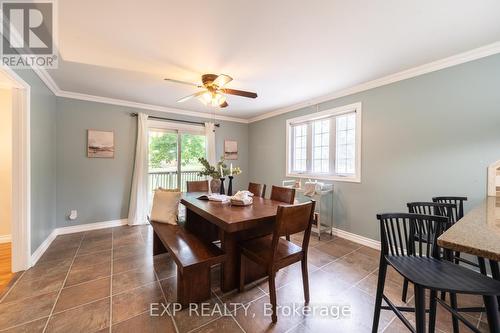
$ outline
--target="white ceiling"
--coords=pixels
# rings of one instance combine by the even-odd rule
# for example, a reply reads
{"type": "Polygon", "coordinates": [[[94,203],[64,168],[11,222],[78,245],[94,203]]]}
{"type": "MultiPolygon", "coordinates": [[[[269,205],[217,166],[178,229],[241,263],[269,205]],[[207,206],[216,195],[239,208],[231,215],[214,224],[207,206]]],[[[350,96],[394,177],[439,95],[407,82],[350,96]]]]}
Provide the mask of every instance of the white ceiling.
{"type": "Polygon", "coordinates": [[[399,0],[326,0],[322,1],[284,0],[214,0],[210,1],[120,0],[59,0],[59,39],[60,60],[58,69],[48,72],[62,90],[201,112],[213,112],[195,99],[181,105],[175,101],[194,92],[196,88],[163,81],[164,77],[197,82],[202,73],[227,73],[235,79],[226,87],[254,91],[260,96],[255,100],[230,96],[228,108],[216,112],[222,115],[244,118],[249,118],[406,69],[440,59],[500,40],[500,1],[440,0],[403,1],[399,0]]]}

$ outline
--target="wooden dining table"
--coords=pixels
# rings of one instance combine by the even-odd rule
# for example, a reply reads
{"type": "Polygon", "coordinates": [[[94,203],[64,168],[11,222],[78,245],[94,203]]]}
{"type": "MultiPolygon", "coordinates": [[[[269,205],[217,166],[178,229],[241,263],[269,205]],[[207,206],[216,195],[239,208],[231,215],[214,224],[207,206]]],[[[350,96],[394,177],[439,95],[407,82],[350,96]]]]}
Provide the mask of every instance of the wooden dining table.
{"type": "MultiPolygon", "coordinates": [[[[226,255],[226,259],[222,266],[221,290],[225,292],[237,288],[239,281],[239,275],[240,259],[238,247],[238,243],[251,238],[267,235],[273,233],[278,206],[283,204],[283,202],[257,197],[253,197],[253,204],[246,206],[239,206],[218,202],[199,199],[204,193],[184,193],[180,201],[186,208],[186,217],[185,228],[199,237],[210,242],[220,240],[222,249],[226,255]]],[[[245,261],[245,282],[249,283],[265,276],[265,269],[250,261],[245,261]]]]}

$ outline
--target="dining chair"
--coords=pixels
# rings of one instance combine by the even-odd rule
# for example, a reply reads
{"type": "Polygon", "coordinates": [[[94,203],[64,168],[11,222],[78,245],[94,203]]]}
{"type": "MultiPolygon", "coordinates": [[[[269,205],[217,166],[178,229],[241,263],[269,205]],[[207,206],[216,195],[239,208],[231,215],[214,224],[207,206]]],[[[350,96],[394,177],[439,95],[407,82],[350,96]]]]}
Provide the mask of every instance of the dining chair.
{"type": "MultiPolygon", "coordinates": [[[[456,205],[448,203],[426,202],[412,202],[407,204],[409,214],[410,213],[425,215],[443,216],[447,217],[449,222],[451,219],[452,211],[456,205]]],[[[402,301],[406,303],[407,297],[408,284],[408,280],[404,278],[402,297],[402,301]]],[[[445,299],[445,293],[441,293],[442,299],[445,299]]],[[[449,251],[448,252],[448,258],[450,258],[449,251]]],[[[424,236],[423,243],[426,239],[424,236]]],[[[427,231],[424,231],[424,235],[425,235],[427,231]]],[[[450,225],[448,223],[448,228],[450,225]]]]}
{"type": "Polygon", "coordinates": [[[455,205],[455,207],[452,212],[451,221],[449,221],[453,224],[457,222],[459,220],[464,216],[464,202],[467,201],[467,197],[453,196],[437,196],[432,198],[432,201],[438,203],[446,203],[455,205]]]}
{"type": "Polygon", "coordinates": [[[303,286],[305,304],[309,303],[309,289],[307,265],[307,257],[309,241],[311,232],[315,201],[311,201],[294,205],[279,205],[273,234],[243,242],[239,246],[241,252],[240,269],[240,275],[239,292],[244,291],[245,263],[245,257],[261,266],[265,267],[267,271],[271,304],[272,306],[272,323],[277,322],[276,306],[276,295],[275,280],[276,274],[279,270],[296,262],[301,262],[303,286]],[[304,232],[301,247],[281,237],[285,235],[294,234],[304,232]]]}
{"type": "MultiPolygon", "coordinates": [[[[482,257],[478,257],[479,267],[481,274],[486,275],[487,277],[488,273],[486,267],[486,261],[490,262],[489,263],[491,275],[492,278],[498,281],[500,281],[500,267],[498,261],[491,260],[488,260],[482,257]]],[[[497,296],[497,303],[499,306],[499,312],[500,310],[500,296],[497,296]]],[[[471,309],[465,308],[460,310],[466,312],[470,310],[471,310],[471,309]]],[[[476,311],[477,307],[476,309],[472,308],[472,310],[472,311],[476,311]]],[[[482,308],[480,312],[484,312],[482,308]]]]}
{"type": "Polygon", "coordinates": [[[293,204],[295,199],[295,189],[293,188],[284,187],[276,186],[273,185],[271,190],[271,194],[270,199],[273,200],[282,202],[288,204],[293,204]]]}
{"type": "Polygon", "coordinates": [[[250,182],[248,187],[248,191],[254,194],[254,196],[263,198],[265,195],[266,190],[266,186],[265,184],[261,184],[255,183],[250,182]]]}
{"type": "MultiPolygon", "coordinates": [[[[271,194],[270,199],[273,200],[283,202],[289,204],[294,204],[295,198],[295,190],[294,188],[284,187],[275,186],[273,185],[271,190],[271,194]]],[[[285,234],[285,236],[286,240],[290,241],[290,236],[289,234],[285,234]]]]}
{"type": "Polygon", "coordinates": [[[372,329],[373,333],[378,331],[381,310],[392,310],[407,328],[412,332],[425,333],[425,319],[426,311],[425,290],[430,289],[429,314],[429,332],[435,332],[436,310],[438,302],[456,318],[473,331],[480,332],[475,326],[460,315],[454,305],[450,306],[436,296],[439,291],[444,291],[452,295],[461,294],[482,295],[486,310],[490,332],[500,332],[500,321],[496,296],[500,294],[500,282],[447,260],[442,260],[441,255],[442,251],[437,243],[437,239],[448,226],[448,217],[407,213],[392,213],[390,214],[378,214],[377,218],[380,224],[382,250],[380,256],[377,288],[372,329]],[[399,274],[414,284],[415,307],[397,307],[384,293],[385,280],[388,266],[392,266],[399,274]],[[415,329],[402,312],[415,312],[415,319],[416,327],[415,329]],[[382,299],[386,302],[387,306],[382,306],[382,299]]]}
{"type": "Polygon", "coordinates": [[[187,188],[187,192],[209,192],[209,181],[207,180],[204,180],[200,181],[188,181],[186,182],[187,188]]]}
{"type": "MultiPolygon", "coordinates": [[[[440,196],[432,198],[433,202],[440,203],[446,203],[454,205],[450,219],[451,226],[461,219],[464,215],[464,202],[467,201],[467,197],[455,196],[440,196]]],[[[479,259],[477,263],[461,257],[461,252],[456,251],[453,256],[456,264],[458,264],[461,262],[480,269],[480,270],[485,269],[485,264],[479,259]]]]}
{"type": "MultiPolygon", "coordinates": [[[[464,202],[468,199],[465,197],[435,197],[433,203],[421,202],[407,203],[409,213],[413,213],[429,215],[447,216],[450,221],[447,228],[451,227],[458,220],[464,216],[464,202]]],[[[485,259],[478,257],[478,263],[476,263],[461,257],[459,251],[445,251],[446,259],[452,261],[454,260],[456,264],[463,262],[471,266],[479,268],[480,272],[485,275],[487,275],[485,259]]],[[[500,280],[500,275],[497,262],[490,261],[490,264],[493,278],[500,280]],[[494,274],[499,271],[498,275],[494,274]]],[[[465,308],[457,309],[457,311],[468,312],[475,312],[479,311],[484,312],[484,307],[465,308]]],[[[402,300],[406,303],[408,284],[408,280],[404,279],[402,300]]],[[[453,318],[453,327],[454,331],[458,331],[459,327],[458,319],[453,318]]],[[[457,305],[457,299],[452,295],[450,303],[455,309],[457,305]]],[[[441,292],[441,299],[445,300],[446,292],[441,292]]],[[[500,298],[498,300],[500,303],[500,298]]]]}

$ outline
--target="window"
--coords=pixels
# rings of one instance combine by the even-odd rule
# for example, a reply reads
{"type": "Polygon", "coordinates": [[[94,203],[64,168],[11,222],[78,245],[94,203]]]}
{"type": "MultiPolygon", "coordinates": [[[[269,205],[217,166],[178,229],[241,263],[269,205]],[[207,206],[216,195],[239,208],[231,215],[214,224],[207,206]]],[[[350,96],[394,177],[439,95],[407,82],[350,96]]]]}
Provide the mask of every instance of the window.
{"type": "Polygon", "coordinates": [[[307,159],[306,154],[307,146],[306,148],[307,136],[307,125],[298,125],[293,128],[294,130],[294,170],[299,171],[306,171],[306,161],[307,159]]]}
{"type": "Polygon", "coordinates": [[[349,113],[349,114],[338,116],[336,118],[336,155],[335,159],[336,165],[336,172],[339,174],[355,174],[355,137],[356,133],[355,129],[356,125],[356,113],[349,113]]]}
{"type": "Polygon", "coordinates": [[[360,182],[361,156],[361,102],[342,107],[319,112],[305,116],[287,120],[287,177],[297,177],[360,182]]]}
{"type": "Polygon", "coordinates": [[[330,124],[330,119],[312,121],[313,139],[312,146],[313,150],[312,161],[312,171],[315,173],[329,173],[329,158],[330,124]]]}
{"type": "Polygon", "coordinates": [[[170,189],[179,188],[183,191],[186,191],[186,181],[199,180],[203,180],[207,177],[200,177],[198,174],[202,167],[198,160],[201,157],[206,157],[206,142],[203,127],[165,122],[161,121],[149,121],[149,190],[151,193],[159,187],[170,189]]]}

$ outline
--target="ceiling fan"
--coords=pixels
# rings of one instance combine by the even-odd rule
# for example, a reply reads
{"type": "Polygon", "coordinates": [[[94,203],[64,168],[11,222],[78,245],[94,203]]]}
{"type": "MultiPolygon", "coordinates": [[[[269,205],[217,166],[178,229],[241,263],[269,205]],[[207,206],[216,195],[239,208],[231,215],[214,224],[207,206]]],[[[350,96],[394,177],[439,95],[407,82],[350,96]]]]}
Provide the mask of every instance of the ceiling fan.
{"type": "Polygon", "coordinates": [[[250,98],[256,98],[257,94],[253,92],[225,88],[225,85],[233,80],[230,76],[223,74],[218,75],[214,74],[203,74],[201,77],[202,84],[195,83],[166,78],[164,80],[172,82],[194,86],[198,88],[204,89],[188,96],[181,98],[177,102],[181,103],[196,97],[204,104],[208,106],[224,108],[228,106],[225,95],[227,94],[250,98]]]}

